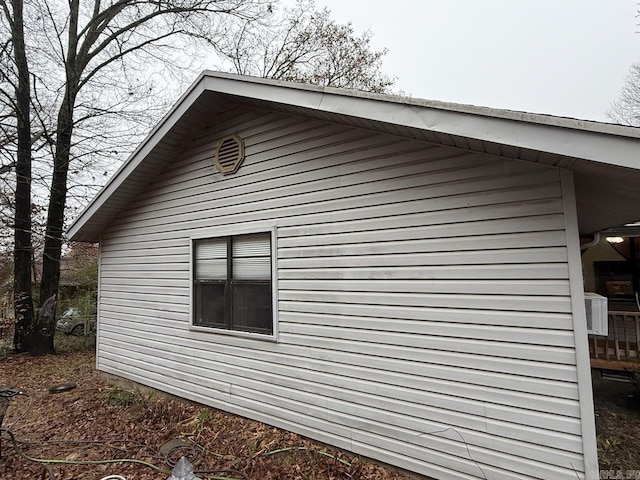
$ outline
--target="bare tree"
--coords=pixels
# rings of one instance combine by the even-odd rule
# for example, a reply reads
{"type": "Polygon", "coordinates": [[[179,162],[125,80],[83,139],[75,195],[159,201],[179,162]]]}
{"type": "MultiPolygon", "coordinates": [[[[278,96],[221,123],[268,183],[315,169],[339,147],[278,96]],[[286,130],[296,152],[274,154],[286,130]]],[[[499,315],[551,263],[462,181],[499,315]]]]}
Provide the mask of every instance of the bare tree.
{"type": "Polygon", "coordinates": [[[382,60],[387,50],[375,51],[370,47],[371,31],[357,36],[351,24],[339,24],[332,20],[328,9],[317,10],[313,0],[297,0],[294,7],[283,11],[282,15],[275,14],[269,24],[245,24],[225,38],[215,48],[230,61],[236,73],[327,86],[355,89],[376,92],[386,92],[394,83],[394,79],[381,73],[382,60]]]}
{"type": "MultiPolygon", "coordinates": [[[[90,150],[95,157],[96,149],[82,149],[83,135],[94,140],[89,134],[93,120],[101,117],[103,129],[107,118],[126,117],[134,100],[145,100],[136,88],[146,82],[132,82],[130,76],[147,71],[155,65],[178,74],[195,53],[194,44],[216,44],[235,21],[241,25],[259,20],[269,7],[267,0],[119,0],[83,2],[79,0],[34,0],[26,12],[23,0],[0,0],[5,25],[10,25],[10,36],[3,41],[15,75],[6,74],[3,92],[8,104],[14,106],[16,122],[15,130],[16,154],[15,236],[16,318],[20,321],[14,339],[15,350],[41,354],[54,352],[55,301],[58,293],[65,212],[69,190],[69,174],[72,162],[86,158],[83,154],[90,150]],[[30,284],[24,281],[30,271],[27,259],[31,257],[30,191],[32,156],[35,143],[31,130],[31,125],[39,125],[43,157],[48,158],[51,169],[38,310],[35,319],[30,294],[30,284]],[[29,37],[25,38],[24,25],[29,29],[29,37]]],[[[10,127],[5,138],[12,139],[10,127]]]]}
{"type": "Polygon", "coordinates": [[[192,75],[212,53],[230,62],[237,73],[324,85],[382,92],[392,86],[394,80],[381,73],[381,62],[386,51],[372,51],[369,32],[357,36],[350,24],[340,25],[330,19],[328,10],[317,11],[312,0],[299,0],[294,7],[279,14],[271,0],[105,0],[0,0],[0,193],[13,210],[15,264],[16,331],[13,348],[35,354],[54,353],[53,337],[66,212],[88,198],[116,168],[125,154],[137,144],[143,132],[156,123],[172,99],[192,75]],[[36,310],[31,296],[32,268],[36,251],[42,254],[42,269],[36,310]],[[46,230],[39,236],[35,219],[41,210],[46,212],[46,230]],[[47,206],[39,206],[39,199],[46,200],[47,206]],[[36,239],[43,237],[40,249],[36,239]]]}
{"type": "Polygon", "coordinates": [[[611,107],[606,113],[609,119],[618,124],[632,126],[640,127],[640,62],[632,65],[625,79],[619,98],[612,103],[611,107]]]}

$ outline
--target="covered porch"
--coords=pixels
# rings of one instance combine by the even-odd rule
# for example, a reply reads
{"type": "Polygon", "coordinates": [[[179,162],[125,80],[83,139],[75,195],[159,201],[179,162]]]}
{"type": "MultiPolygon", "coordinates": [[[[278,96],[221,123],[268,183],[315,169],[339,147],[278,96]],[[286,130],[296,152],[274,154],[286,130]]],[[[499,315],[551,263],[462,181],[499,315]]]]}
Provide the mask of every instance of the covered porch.
{"type": "Polygon", "coordinates": [[[582,258],[585,286],[585,290],[597,293],[608,298],[608,335],[589,334],[589,350],[592,368],[623,371],[636,368],[640,359],[640,299],[636,296],[640,289],[640,226],[635,224],[609,229],[601,232],[599,240],[584,250],[582,258]]]}

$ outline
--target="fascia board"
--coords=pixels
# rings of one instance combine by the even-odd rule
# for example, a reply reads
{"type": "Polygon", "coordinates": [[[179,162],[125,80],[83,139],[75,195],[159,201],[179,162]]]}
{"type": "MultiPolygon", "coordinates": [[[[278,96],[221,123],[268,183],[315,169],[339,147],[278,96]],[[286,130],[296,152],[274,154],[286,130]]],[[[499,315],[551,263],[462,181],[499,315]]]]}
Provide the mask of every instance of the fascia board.
{"type": "Polygon", "coordinates": [[[285,82],[264,81],[264,79],[255,79],[251,77],[230,77],[210,74],[205,77],[206,89],[215,92],[243,98],[254,99],[278,104],[294,106],[314,110],[321,110],[321,105],[325,92],[323,87],[294,84],[289,84],[285,82]]]}
{"type": "Polygon", "coordinates": [[[206,77],[208,89],[231,95],[375,121],[451,135],[594,161],[600,163],[636,169],[640,168],[637,153],[640,148],[640,129],[557,117],[469,106],[457,106],[458,110],[429,106],[434,102],[416,101],[399,97],[339,90],[332,88],[291,84],[267,80],[232,76],[209,72],[206,77]]]}

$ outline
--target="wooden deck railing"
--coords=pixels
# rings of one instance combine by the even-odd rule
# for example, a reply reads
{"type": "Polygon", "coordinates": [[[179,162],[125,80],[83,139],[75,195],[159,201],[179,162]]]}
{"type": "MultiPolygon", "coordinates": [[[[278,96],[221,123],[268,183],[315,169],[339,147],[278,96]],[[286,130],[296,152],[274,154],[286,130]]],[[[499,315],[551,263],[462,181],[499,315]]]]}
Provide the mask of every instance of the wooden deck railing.
{"type": "Polygon", "coordinates": [[[640,312],[609,311],[608,320],[608,337],[589,335],[589,347],[592,367],[603,368],[610,367],[616,369],[624,368],[624,364],[633,363],[640,361],[640,312]]]}

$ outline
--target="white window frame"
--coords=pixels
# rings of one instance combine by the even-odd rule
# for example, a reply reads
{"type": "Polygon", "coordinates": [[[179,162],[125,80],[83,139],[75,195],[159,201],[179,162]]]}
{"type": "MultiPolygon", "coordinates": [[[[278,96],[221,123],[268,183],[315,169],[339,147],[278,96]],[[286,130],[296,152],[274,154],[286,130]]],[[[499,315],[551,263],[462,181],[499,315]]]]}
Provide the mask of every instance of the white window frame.
{"type": "Polygon", "coordinates": [[[212,231],[203,232],[189,237],[189,331],[204,332],[211,334],[219,334],[268,341],[278,341],[279,332],[278,325],[278,290],[277,267],[277,227],[273,226],[261,227],[257,225],[249,228],[218,228],[212,231]],[[195,311],[194,302],[195,245],[195,241],[262,233],[269,233],[271,238],[271,262],[272,330],[272,334],[251,332],[195,325],[194,320],[195,311]]]}

